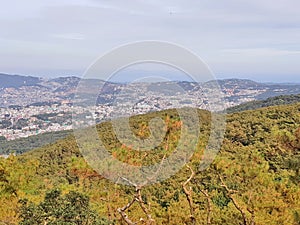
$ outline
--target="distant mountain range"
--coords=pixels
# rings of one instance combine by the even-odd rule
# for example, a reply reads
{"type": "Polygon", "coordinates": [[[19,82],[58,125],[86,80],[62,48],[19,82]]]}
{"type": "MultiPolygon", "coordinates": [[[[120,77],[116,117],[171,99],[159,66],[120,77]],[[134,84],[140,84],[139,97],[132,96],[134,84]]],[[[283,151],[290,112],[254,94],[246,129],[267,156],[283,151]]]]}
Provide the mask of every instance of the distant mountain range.
{"type": "MultiPolygon", "coordinates": [[[[0,74],[0,107],[7,107],[13,105],[17,105],[24,106],[32,104],[48,104],[54,102],[70,101],[73,99],[77,86],[81,79],[75,76],[65,77],[60,77],[52,79],[47,79],[38,77],[2,74],[0,74]]],[[[270,97],[282,95],[299,94],[300,92],[300,84],[281,84],[259,83],[251,80],[241,79],[227,79],[223,80],[217,80],[224,94],[227,102],[227,107],[235,106],[247,102],[255,100],[264,100],[270,97]]],[[[121,83],[105,82],[101,95],[98,100],[98,103],[108,103],[114,100],[114,97],[118,95],[128,85],[121,83]]],[[[165,82],[164,85],[169,86],[176,84],[186,91],[191,93],[199,91],[192,82],[182,81],[173,81],[169,82],[165,82]]],[[[144,83],[143,86],[145,91],[155,89],[157,83],[144,83]]],[[[210,81],[200,85],[204,89],[209,88],[213,81],[210,81]]],[[[131,88],[139,88],[140,84],[131,84],[131,88]]],[[[91,85],[95,85],[95,80],[87,80],[91,85]]]]}

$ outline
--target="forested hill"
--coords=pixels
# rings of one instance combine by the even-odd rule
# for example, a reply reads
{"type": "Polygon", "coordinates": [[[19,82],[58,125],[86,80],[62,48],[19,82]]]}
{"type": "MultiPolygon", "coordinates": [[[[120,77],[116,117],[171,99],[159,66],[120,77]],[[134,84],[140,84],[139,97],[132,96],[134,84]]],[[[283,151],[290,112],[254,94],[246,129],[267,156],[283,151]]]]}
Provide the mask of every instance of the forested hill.
{"type": "MultiPolygon", "coordinates": [[[[43,224],[127,224],[156,224],[177,225],[181,224],[248,225],[296,225],[300,223],[300,103],[291,105],[270,107],[228,115],[226,133],[222,148],[217,157],[207,170],[201,172],[198,169],[210,131],[210,113],[206,111],[199,111],[201,122],[201,137],[191,161],[175,175],[161,183],[141,188],[117,185],[105,179],[90,168],[83,159],[78,149],[74,137],[70,136],[57,142],[19,156],[12,156],[7,159],[0,159],[0,224],[38,225],[43,224]]],[[[135,117],[131,119],[132,128],[136,135],[142,138],[149,135],[148,122],[154,116],[160,116],[167,124],[167,134],[160,146],[151,152],[136,151],[118,142],[112,132],[112,125],[108,122],[97,127],[101,138],[113,156],[126,163],[137,165],[156,162],[173,151],[179,139],[182,124],[175,111],[169,110],[135,117]]]]}
{"type": "Polygon", "coordinates": [[[273,97],[268,98],[265,100],[260,100],[252,101],[235,106],[227,109],[227,113],[231,113],[243,111],[248,110],[252,110],[264,107],[274,106],[281,105],[286,105],[300,102],[300,94],[296,94],[298,95],[284,95],[273,97]]]}
{"type": "Polygon", "coordinates": [[[15,139],[15,140],[8,141],[5,139],[0,140],[0,155],[2,155],[17,154],[18,155],[23,153],[43,146],[49,144],[56,142],[56,141],[64,138],[72,133],[72,130],[64,130],[66,131],[61,131],[44,133],[24,138],[15,139]]]}
{"type": "Polygon", "coordinates": [[[15,88],[23,86],[27,86],[36,85],[40,82],[41,78],[29,76],[12,75],[4,74],[0,73],[0,89],[3,88],[11,88],[11,87],[15,88]]]}

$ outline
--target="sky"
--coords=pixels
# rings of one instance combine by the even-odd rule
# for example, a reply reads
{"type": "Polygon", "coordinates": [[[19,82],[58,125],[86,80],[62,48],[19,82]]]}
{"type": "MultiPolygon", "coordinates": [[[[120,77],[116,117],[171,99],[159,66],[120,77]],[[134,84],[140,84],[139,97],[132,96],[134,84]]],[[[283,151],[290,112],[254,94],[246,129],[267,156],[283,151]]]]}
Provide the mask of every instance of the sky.
{"type": "Polygon", "coordinates": [[[300,0],[254,0],[250,1],[240,0],[163,0],[85,0],[30,0],[22,1],[18,0],[2,1],[0,12],[0,72],[7,73],[49,77],[68,76],[72,75],[81,76],[88,67],[100,56],[121,45],[132,42],[147,40],[156,40],[170,42],[183,46],[198,55],[210,68],[217,78],[236,78],[251,79],[263,82],[295,82],[300,83],[300,0]]]}

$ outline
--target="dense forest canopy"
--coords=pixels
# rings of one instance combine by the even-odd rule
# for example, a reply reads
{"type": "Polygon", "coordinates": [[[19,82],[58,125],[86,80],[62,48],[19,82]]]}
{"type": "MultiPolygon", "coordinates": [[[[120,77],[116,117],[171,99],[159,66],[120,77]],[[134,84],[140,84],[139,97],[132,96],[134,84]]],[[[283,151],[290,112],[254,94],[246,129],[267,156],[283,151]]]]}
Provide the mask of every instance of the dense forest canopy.
{"type": "Polygon", "coordinates": [[[298,95],[282,95],[274,97],[267,98],[266,100],[260,100],[252,101],[235,106],[227,109],[227,113],[232,113],[239,112],[247,110],[252,110],[264,107],[274,106],[281,105],[285,105],[299,103],[300,101],[300,94],[296,94],[298,95]]]}
{"type": "MultiPolygon", "coordinates": [[[[89,218],[91,222],[86,224],[218,224],[271,225],[296,225],[300,223],[300,103],[283,106],[276,106],[228,115],[226,133],[221,150],[214,161],[206,171],[200,171],[199,167],[209,135],[211,113],[199,109],[199,117],[202,121],[200,139],[191,161],[175,175],[160,183],[142,187],[135,187],[115,184],[105,179],[88,166],[82,156],[72,135],[53,144],[16,156],[11,156],[7,159],[0,158],[0,224],[30,224],[31,215],[44,215],[38,218],[45,224],[82,224],[82,218],[89,218]],[[64,215],[65,210],[72,201],[84,208],[80,217],[64,215]],[[53,207],[53,201],[58,209],[45,211],[45,207],[53,207]],[[48,196],[54,196],[52,203],[48,196]],[[45,216],[45,212],[49,213],[49,218],[45,216]]],[[[139,155],[129,146],[125,146],[118,142],[111,129],[111,124],[107,121],[96,128],[103,131],[99,136],[104,141],[112,155],[122,161],[133,164],[151,163],[161,160],[162,154],[139,155]]],[[[166,150],[168,155],[175,148],[180,134],[180,119],[173,109],[154,113],[167,122],[169,133],[157,149],[158,154],[166,150]]],[[[131,118],[132,130],[141,138],[149,136],[148,121],[153,114],[131,118]]],[[[67,212],[76,214],[76,209],[71,207],[67,212]]]]}
{"type": "Polygon", "coordinates": [[[67,136],[71,134],[73,132],[70,130],[64,130],[66,131],[49,132],[27,137],[8,141],[2,136],[0,136],[0,154],[6,155],[11,154],[21,154],[31,150],[34,149],[41,147],[48,144],[53,143],[58,140],[62,139],[67,136]]]}

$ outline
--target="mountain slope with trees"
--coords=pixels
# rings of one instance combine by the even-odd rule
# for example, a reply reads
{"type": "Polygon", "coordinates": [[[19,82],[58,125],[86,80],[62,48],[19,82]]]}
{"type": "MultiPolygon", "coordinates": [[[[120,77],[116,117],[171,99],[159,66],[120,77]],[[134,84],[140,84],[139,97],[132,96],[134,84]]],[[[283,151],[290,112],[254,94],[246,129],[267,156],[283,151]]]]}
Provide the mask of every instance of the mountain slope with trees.
{"type": "Polygon", "coordinates": [[[296,94],[298,95],[282,95],[274,97],[268,98],[265,100],[260,100],[252,101],[235,106],[227,109],[227,113],[232,113],[239,112],[247,110],[252,110],[265,107],[281,105],[286,105],[290,104],[299,103],[300,101],[300,94],[296,94]]]}
{"type": "MultiPolygon", "coordinates": [[[[278,225],[296,225],[300,223],[300,103],[291,105],[270,107],[228,115],[226,133],[222,148],[217,157],[207,170],[203,171],[199,170],[200,164],[210,131],[210,113],[206,111],[199,111],[199,117],[201,122],[201,133],[199,143],[190,162],[175,175],[160,183],[142,187],[134,187],[115,184],[105,179],[86,164],[79,151],[74,137],[70,136],[53,144],[31,151],[19,156],[12,156],[7,159],[0,159],[0,224],[25,224],[26,212],[35,210],[46,202],[47,196],[58,188],[64,197],[59,197],[64,203],[58,204],[57,208],[63,210],[68,201],[68,196],[87,196],[89,200],[89,207],[86,212],[95,213],[98,219],[105,224],[209,224],[278,225]],[[29,204],[24,206],[24,200],[29,204]]],[[[155,116],[161,117],[167,124],[168,133],[161,144],[156,150],[156,154],[150,151],[147,156],[119,143],[112,131],[112,126],[109,122],[101,124],[97,128],[100,136],[113,156],[127,163],[151,163],[161,160],[163,156],[162,151],[166,150],[165,154],[169,154],[175,148],[179,138],[181,124],[177,113],[173,110],[168,110],[131,118],[132,129],[140,138],[149,136],[148,121],[155,116]]],[[[76,224],[72,215],[69,223],[52,223],[55,224],[76,224]]]]}

